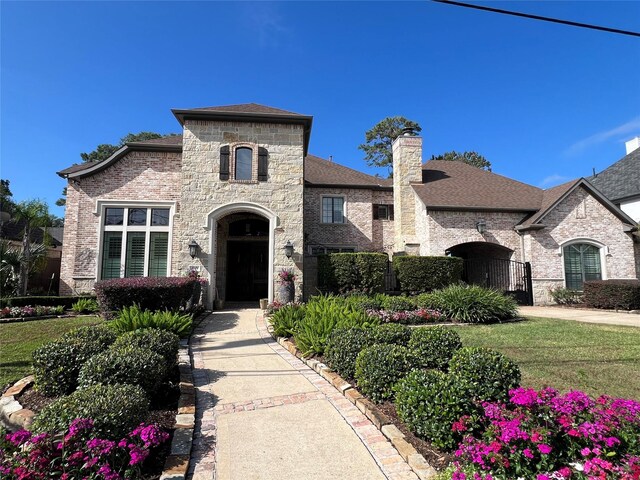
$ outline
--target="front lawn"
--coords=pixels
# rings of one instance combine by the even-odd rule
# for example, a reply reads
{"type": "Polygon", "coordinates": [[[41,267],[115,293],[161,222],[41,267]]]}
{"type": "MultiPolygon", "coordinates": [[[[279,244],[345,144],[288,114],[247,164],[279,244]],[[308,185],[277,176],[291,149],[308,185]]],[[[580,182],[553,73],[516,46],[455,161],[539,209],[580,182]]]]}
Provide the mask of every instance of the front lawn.
{"type": "Polygon", "coordinates": [[[0,389],[4,388],[9,382],[15,381],[29,374],[31,370],[32,352],[41,345],[57,338],[67,331],[82,326],[99,324],[101,320],[95,316],[84,316],[72,318],[60,318],[45,320],[38,320],[4,324],[0,325],[0,389]]]}
{"type": "Polygon", "coordinates": [[[593,396],[605,394],[612,396],[640,400],[640,346],[640,329],[633,327],[588,324],[570,321],[541,318],[530,318],[525,321],[503,324],[452,327],[459,333],[464,346],[479,346],[493,348],[505,354],[520,366],[522,373],[522,385],[539,389],[545,386],[551,386],[563,392],[574,389],[582,390],[593,396]]]}

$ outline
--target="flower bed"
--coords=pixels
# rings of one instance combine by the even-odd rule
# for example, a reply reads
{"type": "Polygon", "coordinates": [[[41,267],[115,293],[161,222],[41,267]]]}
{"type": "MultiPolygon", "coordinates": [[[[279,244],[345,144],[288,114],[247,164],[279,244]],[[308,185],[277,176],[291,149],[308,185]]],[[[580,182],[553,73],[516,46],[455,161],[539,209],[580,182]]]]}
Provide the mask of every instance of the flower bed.
{"type": "Polygon", "coordinates": [[[50,315],[60,315],[64,313],[64,306],[32,306],[28,305],[26,306],[21,306],[5,307],[0,310],[0,319],[9,318],[17,318],[34,317],[50,315]]]}
{"type": "Polygon", "coordinates": [[[396,323],[412,325],[443,322],[448,319],[439,311],[435,309],[419,308],[420,309],[397,311],[371,309],[365,310],[368,316],[379,319],[383,323],[396,323]]]}

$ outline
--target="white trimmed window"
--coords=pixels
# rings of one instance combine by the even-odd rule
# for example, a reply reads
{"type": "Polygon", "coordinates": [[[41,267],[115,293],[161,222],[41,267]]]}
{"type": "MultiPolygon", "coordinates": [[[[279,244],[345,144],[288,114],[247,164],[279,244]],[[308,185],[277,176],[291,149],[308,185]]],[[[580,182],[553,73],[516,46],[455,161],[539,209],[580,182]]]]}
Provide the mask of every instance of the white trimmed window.
{"type": "Polygon", "coordinates": [[[584,282],[592,280],[599,280],[603,279],[602,268],[601,248],[589,243],[573,243],[563,247],[564,267],[566,288],[571,290],[582,291],[584,282]]]}
{"type": "Polygon", "coordinates": [[[343,196],[322,196],[322,206],[321,219],[322,223],[327,223],[340,224],[345,223],[345,212],[344,214],[345,200],[343,196]]]}
{"type": "Polygon", "coordinates": [[[171,208],[164,206],[117,206],[104,206],[103,210],[101,231],[102,239],[100,263],[100,279],[149,276],[154,277],[167,277],[169,268],[169,254],[171,219],[171,208]]]}

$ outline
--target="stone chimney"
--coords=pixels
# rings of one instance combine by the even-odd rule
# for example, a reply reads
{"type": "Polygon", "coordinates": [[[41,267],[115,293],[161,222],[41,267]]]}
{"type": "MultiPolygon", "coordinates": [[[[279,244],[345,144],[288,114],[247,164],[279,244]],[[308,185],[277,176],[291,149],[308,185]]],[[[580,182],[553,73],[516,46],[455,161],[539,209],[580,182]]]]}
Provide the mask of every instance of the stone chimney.
{"type": "Polygon", "coordinates": [[[626,153],[627,155],[639,148],[640,148],[640,136],[636,136],[636,137],[626,142],[625,143],[626,149],[626,153]]]}
{"type": "Polygon", "coordinates": [[[394,209],[395,213],[394,224],[394,252],[419,255],[420,247],[420,241],[417,236],[416,227],[416,195],[411,185],[422,183],[422,137],[412,136],[412,132],[406,131],[394,141],[392,146],[393,156],[393,175],[394,209]]]}

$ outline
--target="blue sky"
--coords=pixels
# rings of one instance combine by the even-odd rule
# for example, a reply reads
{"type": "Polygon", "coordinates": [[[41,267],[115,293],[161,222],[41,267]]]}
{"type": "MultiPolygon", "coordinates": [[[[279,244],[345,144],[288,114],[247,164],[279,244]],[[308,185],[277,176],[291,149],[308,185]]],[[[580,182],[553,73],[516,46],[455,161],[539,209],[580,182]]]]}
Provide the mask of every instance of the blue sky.
{"type": "MultiPolygon", "coordinates": [[[[364,141],[364,132],[386,116],[403,115],[423,126],[424,158],[450,150],[476,150],[492,162],[494,172],[545,188],[605,168],[625,155],[624,141],[640,134],[640,38],[619,35],[494,14],[430,2],[124,2],[0,2],[1,12],[1,177],[10,180],[15,199],[43,198],[59,216],[64,212],[53,205],[65,183],[55,172],[80,161],[79,152],[89,152],[101,143],[115,143],[127,133],[140,131],[179,132],[181,128],[169,109],[255,102],[314,116],[310,152],[360,170],[387,175],[385,170],[367,169],[357,146],[364,141]]],[[[482,2],[478,4],[640,32],[640,2],[482,2]]]]}

